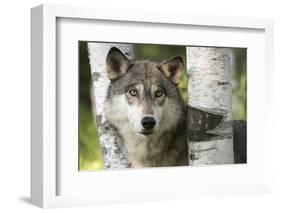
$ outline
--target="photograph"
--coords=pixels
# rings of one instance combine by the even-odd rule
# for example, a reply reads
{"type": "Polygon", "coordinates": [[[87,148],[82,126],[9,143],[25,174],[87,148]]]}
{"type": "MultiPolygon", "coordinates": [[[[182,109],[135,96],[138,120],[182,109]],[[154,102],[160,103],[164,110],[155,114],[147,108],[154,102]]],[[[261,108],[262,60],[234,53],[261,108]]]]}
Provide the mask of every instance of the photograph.
{"type": "Polygon", "coordinates": [[[78,141],[79,153],[79,171],[90,171],[108,169],[115,169],[184,166],[197,166],[235,164],[247,163],[247,48],[242,48],[160,44],[118,43],[87,41],[78,41],[78,48],[79,65],[78,70],[79,92],[79,137],[78,141]]]}

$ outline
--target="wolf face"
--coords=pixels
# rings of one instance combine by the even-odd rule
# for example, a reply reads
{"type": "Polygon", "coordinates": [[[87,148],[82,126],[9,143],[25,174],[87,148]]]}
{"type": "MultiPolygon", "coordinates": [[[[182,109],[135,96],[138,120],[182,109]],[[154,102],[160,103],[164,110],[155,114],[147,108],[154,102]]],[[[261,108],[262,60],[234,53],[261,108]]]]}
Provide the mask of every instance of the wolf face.
{"type": "Polygon", "coordinates": [[[181,99],[177,86],[183,69],[183,61],[181,57],[177,56],[161,63],[146,61],[139,61],[131,63],[120,50],[116,48],[111,48],[106,59],[108,77],[111,81],[108,90],[107,97],[105,103],[105,115],[107,120],[117,129],[118,133],[121,137],[121,143],[122,150],[133,167],[161,166],[178,165],[187,165],[187,137],[185,125],[186,117],[183,103],[181,99]]]}
{"type": "Polygon", "coordinates": [[[107,100],[110,102],[115,102],[110,104],[110,108],[114,107],[114,115],[108,116],[108,120],[112,122],[117,128],[127,122],[128,122],[130,128],[136,135],[149,136],[156,134],[175,128],[182,111],[181,109],[182,105],[179,100],[180,100],[179,93],[176,85],[179,81],[183,67],[183,61],[181,57],[176,57],[158,64],[158,63],[146,61],[131,63],[128,60],[120,50],[116,48],[112,48],[109,52],[106,60],[108,76],[111,82],[108,92],[108,96],[107,100]]]}

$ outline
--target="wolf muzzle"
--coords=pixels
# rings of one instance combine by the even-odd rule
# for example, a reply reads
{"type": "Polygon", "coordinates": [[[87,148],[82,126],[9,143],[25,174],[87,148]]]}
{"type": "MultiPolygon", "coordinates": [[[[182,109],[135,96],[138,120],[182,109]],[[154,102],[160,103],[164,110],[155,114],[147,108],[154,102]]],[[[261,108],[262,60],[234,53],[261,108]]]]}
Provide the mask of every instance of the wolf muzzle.
{"type": "Polygon", "coordinates": [[[156,121],[153,117],[147,116],[145,117],[141,120],[141,123],[144,129],[147,130],[152,130],[156,123],[156,121]]]}

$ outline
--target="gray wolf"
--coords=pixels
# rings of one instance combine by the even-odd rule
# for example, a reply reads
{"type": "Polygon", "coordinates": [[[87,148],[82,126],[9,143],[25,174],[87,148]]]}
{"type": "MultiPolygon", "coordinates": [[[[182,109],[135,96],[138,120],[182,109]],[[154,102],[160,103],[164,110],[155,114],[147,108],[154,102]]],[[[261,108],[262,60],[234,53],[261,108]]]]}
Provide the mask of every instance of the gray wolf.
{"type": "Polygon", "coordinates": [[[117,131],[120,136],[122,141],[120,145],[124,154],[133,168],[184,165],[188,164],[187,136],[186,121],[186,114],[184,104],[180,96],[177,86],[184,68],[182,57],[177,56],[159,63],[150,61],[129,61],[123,53],[117,48],[114,47],[109,50],[106,60],[107,72],[110,82],[105,103],[105,114],[106,118],[117,131]]]}

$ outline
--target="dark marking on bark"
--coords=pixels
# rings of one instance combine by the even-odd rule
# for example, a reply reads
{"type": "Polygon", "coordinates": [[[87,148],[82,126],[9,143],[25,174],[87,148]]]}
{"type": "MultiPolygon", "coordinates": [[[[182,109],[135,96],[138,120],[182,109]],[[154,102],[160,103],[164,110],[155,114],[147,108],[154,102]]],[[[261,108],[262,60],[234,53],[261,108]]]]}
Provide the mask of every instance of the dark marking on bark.
{"type": "Polygon", "coordinates": [[[207,133],[208,129],[209,130],[216,128],[223,120],[226,117],[227,113],[226,111],[218,109],[210,109],[209,111],[206,109],[199,109],[191,106],[187,106],[188,120],[188,131],[189,135],[188,136],[190,141],[204,141],[209,140],[213,137],[218,135],[207,133]]]}
{"type": "Polygon", "coordinates": [[[228,85],[230,83],[226,81],[224,82],[218,82],[219,87],[220,86],[224,85],[228,85]]]}
{"type": "Polygon", "coordinates": [[[92,76],[93,81],[98,81],[100,77],[100,73],[98,72],[94,72],[93,71],[92,76]]]}

